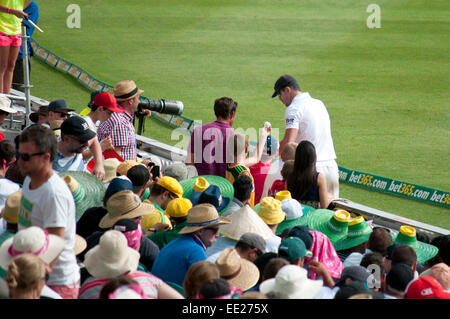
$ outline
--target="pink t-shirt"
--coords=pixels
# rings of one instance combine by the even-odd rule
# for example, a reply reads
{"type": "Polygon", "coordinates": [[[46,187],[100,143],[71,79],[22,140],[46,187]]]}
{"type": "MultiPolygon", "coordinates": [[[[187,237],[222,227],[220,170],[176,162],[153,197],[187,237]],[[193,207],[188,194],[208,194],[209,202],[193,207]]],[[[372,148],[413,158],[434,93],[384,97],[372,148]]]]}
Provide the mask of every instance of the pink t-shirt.
{"type": "Polygon", "coordinates": [[[254,179],[255,195],[255,205],[259,203],[261,199],[262,194],[264,187],[264,185],[267,175],[269,172],[271,165],[271,163],[266,163],[260,162],[250,167],[250,172],[254,179]]]}
{"type": "MultiPolygon", "coordinates": [[[[231,126],[227,123],[216,121],[214,122],[196,127],[193,131],[188,149],[188,153],[194,153],[194,165],[198,171],[198,175],[214,175],[224,177],[227,166],[226,146],[229,138],[233,135],[234,132],[231,126]]],[[[228,161],[232,163],[232,158],[228,161]]]]}

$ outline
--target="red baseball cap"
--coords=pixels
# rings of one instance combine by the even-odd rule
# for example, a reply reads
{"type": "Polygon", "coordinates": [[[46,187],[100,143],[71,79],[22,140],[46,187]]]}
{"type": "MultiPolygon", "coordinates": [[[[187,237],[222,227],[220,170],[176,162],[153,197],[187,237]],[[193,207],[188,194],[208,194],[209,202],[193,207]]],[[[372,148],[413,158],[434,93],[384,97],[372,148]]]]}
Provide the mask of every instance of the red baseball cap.
{"type": "Polygon", "coordinates": [[[430,276],[422,276],[415,280],[410,283],[406,290],[406,299],[428,299],[432,298],[443,299],[450,299],[450,293],[446,292],[436,279],[430,276]]]}
{"type": "Polygon", "coordinates": [[[124,109],[118,106],[116,100],[114,96],[107,92],[103,92],[96,95],[93,100],[93,104],[97,106],[101,106],[109,110],[114,112],[121,113],[125,110],[124,109]]]}

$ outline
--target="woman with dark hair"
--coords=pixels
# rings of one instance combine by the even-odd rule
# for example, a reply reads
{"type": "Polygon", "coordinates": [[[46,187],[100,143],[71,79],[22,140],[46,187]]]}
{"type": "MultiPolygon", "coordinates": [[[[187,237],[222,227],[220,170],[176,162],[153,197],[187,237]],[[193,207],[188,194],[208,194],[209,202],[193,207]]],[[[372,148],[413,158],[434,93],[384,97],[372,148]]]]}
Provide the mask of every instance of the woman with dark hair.
{"type": "Polygon", "coordinates": [[[301,141],[297,147],[296,151],[293,172],[288,176],[287,183],[287,190],[290,191],[292,197],[302,203],[317,208],[327,208],[330,202],[327,190],[327,183],[324,174],[317,172],[316,167],[316,151],[314,145],[308,141],[301,141]]]}

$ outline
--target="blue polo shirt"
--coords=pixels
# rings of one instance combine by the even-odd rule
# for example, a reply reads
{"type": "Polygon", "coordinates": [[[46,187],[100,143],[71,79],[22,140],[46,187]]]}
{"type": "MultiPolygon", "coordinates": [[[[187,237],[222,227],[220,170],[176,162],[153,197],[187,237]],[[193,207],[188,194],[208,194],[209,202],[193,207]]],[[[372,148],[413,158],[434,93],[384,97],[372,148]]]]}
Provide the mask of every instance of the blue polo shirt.
{"type": "Polygon", "coordinates": [[[190,266],[195,263],[206,259],[205,247],[201,241],[192,234],[184,234],[172,241],[161,250],[156,259],[151,270],[151,273],[166,282],[172,282],[182,286],[185,275],[190,266]]]}

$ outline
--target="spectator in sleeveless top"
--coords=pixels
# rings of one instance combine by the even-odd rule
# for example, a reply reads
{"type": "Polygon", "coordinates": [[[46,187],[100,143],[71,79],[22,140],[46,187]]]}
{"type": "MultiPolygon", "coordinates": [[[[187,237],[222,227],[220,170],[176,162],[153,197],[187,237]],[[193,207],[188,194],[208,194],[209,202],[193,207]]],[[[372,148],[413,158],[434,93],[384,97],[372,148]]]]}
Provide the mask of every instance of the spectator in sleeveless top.
{"type": "Polygon", "coordinates": [[[327,208],[330,202],[329,195],[327,189],[327,182],[325,176],[321,173],[317,172],[316,167],[316,153],[314,145],[308,141],[301,141],[296,150],[296,155],[294,165],[293,174],[290,175],[287,181],[287,190],[291,192],[292,198],[296,199],[300,202],[316,208],[327,208]]]}

